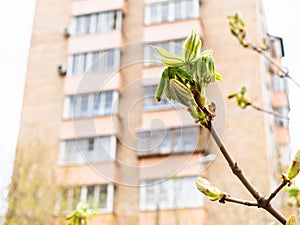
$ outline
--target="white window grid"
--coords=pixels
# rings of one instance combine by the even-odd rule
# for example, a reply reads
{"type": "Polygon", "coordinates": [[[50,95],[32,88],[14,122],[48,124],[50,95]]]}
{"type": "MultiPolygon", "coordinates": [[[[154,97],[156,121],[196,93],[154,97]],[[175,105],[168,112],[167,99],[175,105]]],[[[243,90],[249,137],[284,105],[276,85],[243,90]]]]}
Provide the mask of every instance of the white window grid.
{"type": "Polygon", "coordinates": [[[103,184],[99,185],[74,186],[66,187],[61,187],[61,190],[58,192],[55,207],[55,212],[58,214],[66,214],[76,209],[76,205],[80,202],[87,203],[91,209],[96,211],[105,213],[113,211],[114,193],[114,186],[111,184],[103,184]]]}
{"type": "Polygon", "coordinates": [[[183,177],[179,178],[176,178],[164,180],[147,180],[141,182],[140,195],[140,210],[144,211],[148,210],[153,211],[159,209],[163,210],[167,209],[186,208],[193,208],[202,207],[204,203],[204,199],[202,194],[197,189],[195,183],[195,177],[183,177]]]}
{"type": "Polygon", "coordinates": [[[120,30],[122,26],[122,12],[121,10],[117,10],[115,11],[108,11],[90,14],[82,15],[74,17],[73,18],[71,23],[70,30],[71,35],[94,34],[92,33],[104,32],[112,30],[120,30]]]}
{"type": "Polygon", "coordinates": [[[286,79],[284,78],[279,77],[277,74],[273,74],[272,77],[273,90],[276,91],[288,92],[288,83],[286,79]]]}
{"type": "Polygon", "coordinates": [[[67,71],[68,75],[80,75],[88,73],[95,73],[107,71],[114,70],[118,69],[120,64],[120,50],[119,48],[115,48],[113,49],[109,49],[90,52],[82,53],[71,55],[69,56],[68,63],[68,67],[67,71]]]}
{"type": "Polygon", "coordinates": [[[171,40],[160,42],[150,43],[146,43],[144,47],[144,65],[146,66],[155,65],[159,65],[161,64],[158,58],[158,56],[153,46],[160,47],[166,50],[167,51],[180,56],[182,55],[182,47],[184,43],[185,39],[179,39],[175,40],[171,40]]]}
{"type": "Polygon", "coordinates": [[[199,0],[176,0],[174,1],[167,1],[155,3],[148,4],[145,6],[144,21],[145,25],[157,24],[158,23],[171,22],[181,20],[191,19],[195,18],[199,18],[200,14],[199,0]]]}
{"type": "Polygon", "coordinates": [[[116,152],[117,138],[112,135],[110,136],[103,136],[87,138],[76,139],[68,140],[61,141],[59,160],[59,165],[77,165],[97,163],[108,162],[113,162],[116,158],[116,152]],[[91,144],[92,141],[92,146],[91,144]]]}
{"type": "Polygon", "coordinates": [[[64,109],[64,116],[63,114],[64,119],[68,119],[85,118],[102,116],[109,115],[114,115],[118,112],[119,98],[119,93],[116,91],[103,91],[105,92],[83,94],[68,96],[65,98],[64,109]]]}
{"type": "Polygon", "coordinates": [[[279,127],[287,127],[289,126],[289,122],[288,117],[289,109],[286,107],[277,107],[279,108],[274,108],[274,110],[279,116],[274,117],[276,126],[279,127]]]}
{"type": "Polygon", "coordinates": [[[184,127],[152,131],[154,130],[148,131],[142,131],[138,133],[138,155],[142,156],[161,155],[173,153],[183,153],[196,151],[198,147],[199,127],[195,126],[188,127],[184,127]]]}

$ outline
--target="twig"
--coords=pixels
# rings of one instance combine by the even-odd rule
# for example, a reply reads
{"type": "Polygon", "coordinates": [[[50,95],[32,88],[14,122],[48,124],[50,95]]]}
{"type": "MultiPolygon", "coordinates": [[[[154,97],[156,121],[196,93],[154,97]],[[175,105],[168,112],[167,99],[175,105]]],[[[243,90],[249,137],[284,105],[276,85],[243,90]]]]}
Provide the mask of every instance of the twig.
{"type": "Polygon", "coordinates": [[[300,84],[294,79],[290,76],[288,69],[281,67],[283,66],[267,54],[262,50],[253,44],[249,42],[246,41],[247,44],[246,47],[262,55],[268,62],[276,67],[282,74],[283,75],[277,75],[282,78],[284,77],[288,78],[299,88],[300,88],[300,84]]]}
{"type": "MultiPolygon", "coordinates": [[[[240,167],[234,161],[229,152],[219,137],[211,122],[209,122],[208,130],[209,130],[216,143],[229,165],[233,172],[239,179],[252,196],[257,200],[257,206],[264,209],[270,213],[275,218],[283,224],[286,224],[287,219],[276,209],[272,206],[269,200],[269,198],[267,199],[262,195],[259,192],[250,182],[246,176],[243,173],[240,167]]],[[[276,196],[276,193],[277,189],[276,189],[275,194],[276,196]]]]}
{"type": "Polygon", "coordinates": [[[208,128],[220,150],[223,155],[228,163],[233,172],[240,180],[244,185],[246,188],[256,200],[258,200],[263,197],[262,196],[256,188],[252,185],[248,179],[243,173],[241,169],[233,159],[228,151],[220,139],[212,124],[210,124],[210,125],[208,128]]]}
{"type": "Polygon", "coordinates": [[[272,111],[267,110],[257,106],[251,103],[247,104],[249,105],[254,109],[258,111],[266,113],[274,116],[280,118],[289,120],[289,117],[282,115],[279,113],[272,111]]]}
{"type": "Polygon", "coordinates": [[[278,187],[271,193],[267,199],[268,203],[269,202],[278,194],[281,189],[289,183],[291,182],[288,180],[283,176],[282,177],[283,179],[280,185],[278,185],[278,187]]]}
{"type": "Polygon", "coordinates": [[[224,195],[222,199],[218,202],[223,203],[230,202],[240,204],[247,206],[254,206],[258,207],[258,203],[253,201],[248,201],[232,197],[224,195]]]}

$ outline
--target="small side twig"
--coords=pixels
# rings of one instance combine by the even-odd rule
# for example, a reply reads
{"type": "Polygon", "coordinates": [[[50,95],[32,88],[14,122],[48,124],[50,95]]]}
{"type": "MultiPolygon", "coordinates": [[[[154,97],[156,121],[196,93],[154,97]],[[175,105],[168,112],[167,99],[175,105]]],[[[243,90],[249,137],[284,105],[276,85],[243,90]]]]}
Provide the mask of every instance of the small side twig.
{"type": "Polygon", "coordinates": [[[284,187],[288,184],[290,183],[290,181],[286,179],[284,175],[282,177],[282,181],[275,190],[271,193],[267,199],[267,202],[270,203],[270,202],[279,192],[284,187]]]}
{"type": "Polygon", "coordinates": [[[258,207],[259,206],[257,202],[252,201],[248,201],[237,198],[232,197],[225,195],[224,195],[222,199],[218,201],[221,203],[231,202],[234,203],[243,205],[248,206],[254,206],[258,207]]]}
{"type": "Polygon", "coordinates": [[[247,41],[244,42],[248,43],[243,47],[246,47],[262,55],[269,63],[277,68],[281,73],[280,75],[278,74],[279,77],[283,78],[285,77],[289,79],[299,88],[300,88],[300,84],[294,79],[290,76],[289,72],[286,68],[282,67],[283,66],[267,54],[266,53],[266,52],[262,50],[253,44],[247,41]]]}
{"type": "Polygon", "coordinates": [[[264,109],[251,103],[249,103],[249,107],[250,106],[254,109],[258,111],[272,115],[278,118],[286,119],[289,120],[289,117],[282,115],[276,112],[264,109]]]}

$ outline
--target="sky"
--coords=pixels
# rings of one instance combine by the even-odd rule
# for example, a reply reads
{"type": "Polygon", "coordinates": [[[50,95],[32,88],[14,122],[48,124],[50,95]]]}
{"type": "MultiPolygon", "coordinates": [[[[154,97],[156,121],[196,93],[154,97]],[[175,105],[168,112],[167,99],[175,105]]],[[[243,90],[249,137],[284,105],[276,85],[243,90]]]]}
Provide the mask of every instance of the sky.
{"type": "MultiPolygon", "coordinates": [[[[264,0],[265,7],[265,11],[268,21],[268,29],[269,33],[273,35],[282,37],[285,51],[285,56],[282,61],[283,66],[287,67],[289,69],[290,75],[294,79],[300,84],[300,59],[299,61],[300,45],[299,38],[300,32],[300,28],[299,24],[300,18],[300,2],[297,0],[264,0]]],[[[291,110],[289,114],[290,119],[290,123],[291,145],[292,151],[297,151],[300,147],[300,139],[299,135],[300,127],[300,103],[299,105],[300,89],[293,83],[289,81],[289,96],[290,106],[291,110]]]]}
{"type": "Polygon", "coordinates": [[[28,54],[35,6],[35,0],[9,0],[2,4],[0,8],[0,25],[1,29],[0,46],[0,65],[1,69],[0,82],[0,102],[2,105],[0,120],[0,199],[0,212],[3,205],[1,200],[5,197],[4,189],[9,183],[9,179],[11,175],[15,148],[19,125],[22,100],[27,63],[28,54]]]}
{"type": "MultiPolygon", "coordinates": [[[[35,0],[12,0],[4,2],[0,8],[0,25],[1,29],[0,56],[0,64],[2,73],[0,76],[0,101],[2,105],[2,109],[0,119],[0,188],[0,210],[1,208],[1,201],[4,196],[2,190],[9,184],[9,180],[12,170],[12,166],[20,118],[20,111],[22,103],[22,96],[24,88],[24,84],[31,33],[34,14],[35,0]]],[[[277,36],[283,37],[286,56],[282,63],[289,68],[291,76],[300,83],[300,61],[298,55],[300,53],[299,40],[300,28],[299,24],[300,18],[300,4],[298,0],[264,0],[266,13],[268,21],[268,29],[270,34],[277,36]]],[[[300,120],[297,115],[300,115],[300,108],[298,96],[300,96],[300,89],[290,82],[290,101],[291,105],[290,120],[291,140],[293,149],[300,149],[300,138],[297,137],[300,124],[300,120]]]]}

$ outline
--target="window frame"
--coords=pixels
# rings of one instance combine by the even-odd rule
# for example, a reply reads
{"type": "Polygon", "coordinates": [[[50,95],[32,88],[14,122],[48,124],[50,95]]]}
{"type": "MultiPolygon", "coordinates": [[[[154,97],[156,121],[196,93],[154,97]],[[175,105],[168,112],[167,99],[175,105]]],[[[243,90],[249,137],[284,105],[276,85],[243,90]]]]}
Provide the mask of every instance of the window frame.
{"type": "Polygon", "coordinates": [[[197,126],[185,126],[187,127],[173,128],[162,130],[153,130],[149,131],[147,130],[139,131],[137,135],[138,135],[138,149],[137,153],[138,157],[146,157],[159,155],[190,153],[198,150],[199,133],[201,132],[197,126]],[[189,138],[190,140],[191,136],[193,141],[195,141],[193,148],[186,148],[186,143],[185,138],[189,138]],[[168,137],[169,146],[169,150],[164,149],[163,152],[162,145],[163,147],[165,142],[164,138],[168,137]],[[177,148],[179,149],[175,149],[175,144],[181,147],[177,148]],[[175,134],[178,133],[182,135],[179,137],[175,134]],[[160,135],[162,133],[163,139],[160,139],[160,135]]]}
{"type": "Polygon", "coordinates": [[[180,20],[196,19],[200,17],[200,4],[198,0],[177,0],[173,1],[167,1],[151,3],[145,5],[144,10],[144,23],[146,26],[169,22],[182,21],[180,20]],[[187,11],[190,9],[189,4],[193,5],[192,10],[193,11],[187,11]],[[180,11],[176,11],[176,7],[181,10],[180,11]]]}
{"type": "Polygon", "coordinates": [[[76,205],[81,201],[83,202],[87,202],[88,196],[88,187],[94,187],[94,197],[93,206],[90,206],[90,208],[100,213],[106,213],[113,212],[114,192],[114,186],[111,184],[93,184],[89,185],[80,185],[76,186],[60,187],[60,191],[58,191],[55,206],[55,210],[56,214],[60,214],[64,215],[67,214],[76,209],[76,205]],[[107,191],[106,196],[106,206],[105,208],[101,208],[100,196],[101,194],[101,187],[104,187],[105,186],[107,191]],[[78,202],[74,201],[74,190],[75,188],[80,190],[80,196],[78,200],[78,202]],[[62,206],[64,199],[63,194],[61,193],[66,192],[65,203],[66,201],[66,208],[62,210],[62,206]]]}
{"type": "Polygon", "coordinates": [[[111,115],[115,115],[118,111],[119,99],[119,95],[118,91],[114,90],[108,91],[96,92],[74,95],[69,95],[65,97],[63,118],[67,120],[70,119],[74,119],[91,118],[111,115]],[[87,108],[86,112],[82,110],[82,99],[86,99],[87,99],[86,104],[87,102],[87,108]],[[99,107],[96,112],[97,103],[99,103],[99,107]],[[110,99],[106,99],[110,96],[110,99]],[[108,104],[108,100],[111,100],[108,104]]]}
{"type": "Polygon", "coordinates": [[[74,139],[62,140],[60,145],[59,158],[59,166],[63,166],[82,165],[104,163],[113,162],[116,160],[117,148],[117,137],[114,135],[106,135],[104,136],[90,137],[86,138],[74,139]],[[89,149],[89,141],[94,138],[93,149],[89,149]]]}
{"type": "Polygon", "coordinates": [[[187,208],[196,208],[203,207],[204,203],[204,199],[203,194],[199,192],[194,184],[196,177],[192,176],[188,176],[184,177],[178,177],[170,179],[164,180],[155,179],[149,180],[145,180],[141,181],[140,190],[140,211],[155,211],[158,207],[162,210],[178,209],[187,208]],[[181,184],[182,189],[178,188],[178,184],[181,184]],[[147,189],[153,193],[147,194],[147,189]],[[163,192],[166,196],[160,197],[163,192]],[[185,201],[180,201],[181,199],[185,199],[185,201]],[[166,190],[165,192],[162,190],[166,190]]]}
{"type": "Polygon", "coordinates": [[[117,48],[113,48],[93,51],[89,52],[79,53],[69,55],[68,60],[68,64],[67,75],[69,76],[73,76],[86,74],[97,73],[102,73],[106,71],[112,71],[118,69],[120,65],[120,53],[121,55],[120,48],[115,47],[117,48]],[[94,62],[96,57],[97,63],[94,62]],[[112,59],[114,60],[112,61],[108,61],[112,59]],[[110,57],[113,56],[113,58],[110,57]],[[94,56],[96,55],[97,57],[94,56]]]}
{"type": "Polygon", "coordinates": [[[121,9],[117,9],[115,10],[111,10],[93,13],[86,14],[75,16],[72,18],[71,25],[71,35],[74,36],[78,36],[82,35],[99,33],[106,32],[114,30],[120,30],[122,25],[122,23],[123,13],[121,9]],[[83,24],[78,24],[81,22],[83,24]],[[105,26],[102,25],[104,24],[105,26]]]}

